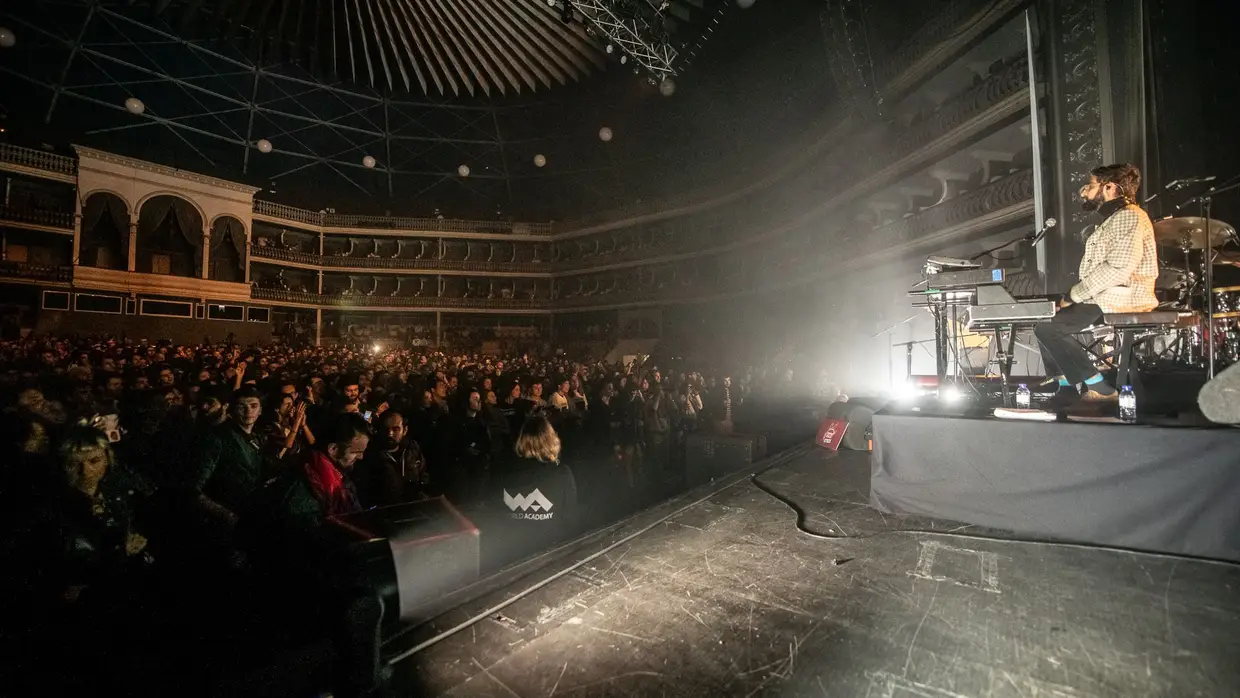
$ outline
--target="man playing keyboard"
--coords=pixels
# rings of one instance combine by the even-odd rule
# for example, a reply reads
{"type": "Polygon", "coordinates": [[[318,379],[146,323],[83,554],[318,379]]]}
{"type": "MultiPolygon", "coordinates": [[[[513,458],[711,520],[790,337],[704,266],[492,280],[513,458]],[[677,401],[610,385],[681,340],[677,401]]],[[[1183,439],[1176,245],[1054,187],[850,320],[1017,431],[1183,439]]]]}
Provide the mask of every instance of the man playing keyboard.
{"type": "Polygon", "coordinates": [[[1087,240],[1079,269],[1079,281],[1062,301],[1054,319],[1035,326],[1034,332],[1041,346],[1041,353],[1048,377],[1060,374],[1057,402],[1080,400],[1088,402],[1116,401],[1119,397],[1115,387],[1108,385],[1097,370],[1094,361],[1075,338],[1075,334],[1101,321],[1105,313],[1150,311],[1158,305],[1154,290],[1158,267],[1155,239],[1150,217],[1135,203],[1140,181],[1140,170],[1129,164],[1113,164],[1092,169],[1089,182],[1080,189],[1083,209],[1098,212],[1102,220],[1087,240]]]}

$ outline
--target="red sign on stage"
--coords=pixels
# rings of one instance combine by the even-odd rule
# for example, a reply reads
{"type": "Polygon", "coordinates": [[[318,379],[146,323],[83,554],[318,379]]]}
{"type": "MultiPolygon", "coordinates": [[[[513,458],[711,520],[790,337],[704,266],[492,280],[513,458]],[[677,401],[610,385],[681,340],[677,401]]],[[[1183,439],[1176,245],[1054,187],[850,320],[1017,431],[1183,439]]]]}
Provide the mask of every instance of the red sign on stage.
{"type": "Polygon", "coordinates": [[[845,420],[827,418],[821,425],[817,435],[817,441],[818,445],[834,451],[838,450],[845,433],[848,427],[848,422],[845,420]]]}

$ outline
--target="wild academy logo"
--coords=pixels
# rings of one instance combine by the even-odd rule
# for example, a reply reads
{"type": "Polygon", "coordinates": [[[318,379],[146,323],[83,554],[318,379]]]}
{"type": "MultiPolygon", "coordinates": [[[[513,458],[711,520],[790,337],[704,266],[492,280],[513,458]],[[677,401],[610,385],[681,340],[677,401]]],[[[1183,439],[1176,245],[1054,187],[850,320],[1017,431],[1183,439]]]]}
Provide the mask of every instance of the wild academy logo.
{"type": "Polygon", "coordinates": [[[554,516],[550,511],[554,505],[537,488],[526,497],[519,493],[515,496],[511,495],[504,489],[504,502],[513,512],[512,516],[516,519],[535,520],[549,520],[554,516]]]}

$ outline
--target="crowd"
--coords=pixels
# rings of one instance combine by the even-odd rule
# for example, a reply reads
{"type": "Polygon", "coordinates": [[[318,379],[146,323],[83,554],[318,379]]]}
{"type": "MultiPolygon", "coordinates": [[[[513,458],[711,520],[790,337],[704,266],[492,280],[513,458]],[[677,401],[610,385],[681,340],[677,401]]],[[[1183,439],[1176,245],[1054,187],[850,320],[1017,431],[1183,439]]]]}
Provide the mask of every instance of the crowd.
{"type": "Polygon", "coordinates": [[[746,379],[660,368],[644,358],[616,364],[560,354],[496,357],[368,347],[263,347],[34,336],[0,343],[5,458],[0,490],[3,499],[4,637],[10,672],[94,687],[158,669],[134,669],[115,653],[120,637],[139,643],[197,636],[176,619],[230,619],[236,631],[248,599],[286,598],[299,615],[318,608],[338,649],[337,695],[363,694],[379,682],[378,629],[392,614],[384,608],[384,584],[366,564],[323,545],[320,534],[329,518],[441,495],[480,525],[484,567],[497,568],[601,522],[583,488],[604,492],[612,499],[639,500],[680,477],[675,445],[696,428],[728,432],[748,389],[746,379]]]}

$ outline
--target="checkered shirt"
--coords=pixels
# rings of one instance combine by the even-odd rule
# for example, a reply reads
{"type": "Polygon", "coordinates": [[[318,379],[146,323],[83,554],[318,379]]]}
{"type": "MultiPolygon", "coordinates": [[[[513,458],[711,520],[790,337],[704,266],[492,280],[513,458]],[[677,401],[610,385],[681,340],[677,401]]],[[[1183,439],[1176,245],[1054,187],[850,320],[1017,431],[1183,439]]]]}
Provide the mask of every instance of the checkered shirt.
{"type": "Polygon", "coordinates": [[[1117,211],[1101,223],[1087,240],[1079,271],[1080,282],[1071,288],[1070,297],[1075,303],[1094,303],[1107,313],[1128,312],[1148,312],[1159,305],[1154,293],[1155,282],[1159,272],[1155,239],[1152,224],[1146,212],[1136,205],[1129,205],[1117,211]]]}

